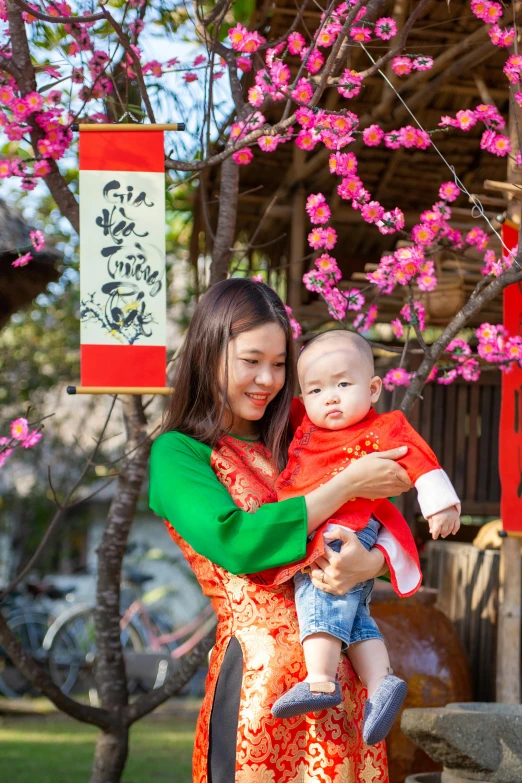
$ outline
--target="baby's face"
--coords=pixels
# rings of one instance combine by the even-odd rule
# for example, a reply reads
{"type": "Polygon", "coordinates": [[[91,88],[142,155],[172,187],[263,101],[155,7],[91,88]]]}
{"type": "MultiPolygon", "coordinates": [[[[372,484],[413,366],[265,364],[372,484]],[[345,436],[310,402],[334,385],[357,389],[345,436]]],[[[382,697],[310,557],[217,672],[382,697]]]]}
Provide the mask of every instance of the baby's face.
{"type": "Polygon", "coordinates": [[[340,338],[333,339],[319,342],[307,349],[299,361],[298,369],[303,401],[309,418],[318,427],[333,430],[342,429],[358,422],[365,417],[371,407],[379,398],[382,386],[381,379],[374,375],[372,365],[356,348],[340,338]]]}

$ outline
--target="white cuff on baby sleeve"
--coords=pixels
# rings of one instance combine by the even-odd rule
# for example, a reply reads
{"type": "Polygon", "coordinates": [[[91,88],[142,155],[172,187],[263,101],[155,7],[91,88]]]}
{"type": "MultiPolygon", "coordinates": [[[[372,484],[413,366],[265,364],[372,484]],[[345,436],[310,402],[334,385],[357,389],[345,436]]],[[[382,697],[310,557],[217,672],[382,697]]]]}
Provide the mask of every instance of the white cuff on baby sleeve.
{"type": "Polygon", "coordinates": [[[415,483],[418,494],[418,500],[423,516],[426,518],[446,509],[456,506],[460,515],[461,505],[459,499],[451,482],[444,470],[440,469],[435,469],[419,477],[415,483]]]}

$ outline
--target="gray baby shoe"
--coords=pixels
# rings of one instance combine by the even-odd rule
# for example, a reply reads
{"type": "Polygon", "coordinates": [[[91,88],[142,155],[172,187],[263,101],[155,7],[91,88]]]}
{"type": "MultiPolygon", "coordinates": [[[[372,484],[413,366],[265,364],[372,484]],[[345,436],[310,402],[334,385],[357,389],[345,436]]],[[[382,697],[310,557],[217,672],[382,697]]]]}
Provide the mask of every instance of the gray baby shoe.
{"type": "Polygon", "coordinates": [[[386,737],[402,705],[408,690],[406,682],[389,673],[381,682],[373,696],[367,700],[364,713],[363,732],[364,742],[369,745],[375,745],[386,737]]]}
{"type": "Polygon", "coordinates": [[[274,704],[272,710],[272,715],[277,718],[289,718],[330,708],[341,703],[342,699],[341,690],[338,682],[328,682],[316,683],[300,682],[277,700],[274,704]]]}

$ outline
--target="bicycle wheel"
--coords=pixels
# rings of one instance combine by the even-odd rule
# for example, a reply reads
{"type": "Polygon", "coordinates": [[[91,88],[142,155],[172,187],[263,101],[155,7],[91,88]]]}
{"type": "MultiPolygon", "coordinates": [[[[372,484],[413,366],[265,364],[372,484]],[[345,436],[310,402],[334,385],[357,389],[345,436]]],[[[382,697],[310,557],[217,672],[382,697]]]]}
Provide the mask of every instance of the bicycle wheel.
{"type": "MultiPolygon", "coordinates": [[[[64,693],[69,694],[74,688],[78,691],[92,690],[95,684],[96,645],[95,638],[94,610],[90,607],[74,610],[59,618],[50,630],[44,644],[48,651],[50,673],[53,680],[64,693]]],[[[144,647],[138,631],[130,624],[121,632],[121,640],[124,651],[141,651],[144,647]]],[[[132,683],[128,685],[130,691],[132,683]]]]}
{"type": "MultiPolygon", "coordinates": [[[[47,654],[43,647],[43,642],[49,627],[48,615],[22,611],[10,617],[7,621],[7,625],[26,653],[40,662],[45,662],[47,654]]],[[[13,662],[0,647],[0,693],[9,698],[18,698],[29,692],[33,686],[18,670],[13,662]]]]}

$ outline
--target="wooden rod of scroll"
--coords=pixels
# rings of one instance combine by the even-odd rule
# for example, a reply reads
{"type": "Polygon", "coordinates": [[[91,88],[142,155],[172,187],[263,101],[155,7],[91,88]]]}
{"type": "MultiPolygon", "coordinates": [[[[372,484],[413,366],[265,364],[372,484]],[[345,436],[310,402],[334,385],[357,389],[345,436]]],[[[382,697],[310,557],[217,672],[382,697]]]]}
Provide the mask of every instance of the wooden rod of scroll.
{"type": "Polygon", "coordinates": [[[153,395],[171,395],[175,390],[171,387],[109,387],[83,386],[67,386],[67,394],[71,395],[82,394],[137,395],[150,394],[153,395]]]}
{"type": "Polygon", "coordinates": [[[186,127],[185,123],[149,124],[127,123],[73,123],[71,127],[74,132],[117,131],[141,131],[145,132],[150,131],[184,131],[186,127]]]}

